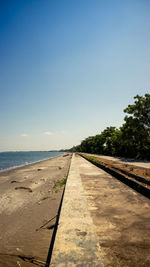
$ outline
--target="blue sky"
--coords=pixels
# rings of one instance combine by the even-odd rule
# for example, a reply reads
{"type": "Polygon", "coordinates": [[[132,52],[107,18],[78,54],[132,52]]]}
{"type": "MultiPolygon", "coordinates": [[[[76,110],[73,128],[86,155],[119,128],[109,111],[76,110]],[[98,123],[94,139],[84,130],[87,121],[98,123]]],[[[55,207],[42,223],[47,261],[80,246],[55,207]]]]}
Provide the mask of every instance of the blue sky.
{"type": "Polygon", "coordinates": [[[111,1],[105,0],[0,0],[0,34],[1,38],[0,49],[0,151],[19,150],[44,150],[66,148],[79,144],[81,140],[91,135],[98,134],[108,126],[120,127],[124,117],[123,109],[133,102],[133,98],[136,94],[143,95],[150,92],[150,0],[111,1]]]}

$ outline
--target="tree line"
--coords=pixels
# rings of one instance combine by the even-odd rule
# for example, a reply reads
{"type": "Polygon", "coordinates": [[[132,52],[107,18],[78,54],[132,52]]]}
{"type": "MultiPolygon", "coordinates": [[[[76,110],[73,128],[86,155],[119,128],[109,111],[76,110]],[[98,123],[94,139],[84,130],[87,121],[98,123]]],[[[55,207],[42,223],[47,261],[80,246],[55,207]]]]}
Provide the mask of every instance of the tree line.
{"type": "Polygon", "coordinates": [[[71,151],[76,152],[81,152],[106,155],[126,157],[131,158],[135,158],[150,159],[150,94],[146,94],[143,96],[136,95],[134,98],[135,100],[132,105],[128,105],[124,111],[127,115],[125,116],[123,125],[118,129],[112,126],[108,127],[99,134],[87,138],[82,141],[81,144],[72,148],[71,151]]]}

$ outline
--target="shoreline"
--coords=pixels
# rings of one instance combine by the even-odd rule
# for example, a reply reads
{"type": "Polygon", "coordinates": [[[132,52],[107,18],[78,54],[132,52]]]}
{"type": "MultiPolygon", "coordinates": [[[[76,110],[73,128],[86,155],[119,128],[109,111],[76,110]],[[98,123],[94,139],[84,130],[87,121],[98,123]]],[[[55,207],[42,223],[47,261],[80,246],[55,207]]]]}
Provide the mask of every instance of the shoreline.
{"type": "Polygon", "coordinates": [[[0,173],[0,241],[0,266],[7,267],[15,267],[18,262],[19,266],[27,267],[30,263],[21,260],[18,255],[25,255],[26,257],[31,256],[46,263],[47,256],[52,238],[57,216],[64,187],[63,180],[67,178],[71,160],[71,154],[67,154],[66,156],[62,155],[43,160],[35,163],[14,169],[8,170],[0,173]]]}
{"type": "Polygon", "coordinates": [[[50,159],[60,157],[64,155],[66,153],[64,152],[63,151],[61,155],[58,155],[53,157],[47,158],[32,162],[24,164],[13,166],[9,168],[4,169],[0,169],[0,174],[4,172],[5,172],[18,169],[19,168],[25,167],[33,164],[39,163],[43,161],[50,160],[50,159]]]}

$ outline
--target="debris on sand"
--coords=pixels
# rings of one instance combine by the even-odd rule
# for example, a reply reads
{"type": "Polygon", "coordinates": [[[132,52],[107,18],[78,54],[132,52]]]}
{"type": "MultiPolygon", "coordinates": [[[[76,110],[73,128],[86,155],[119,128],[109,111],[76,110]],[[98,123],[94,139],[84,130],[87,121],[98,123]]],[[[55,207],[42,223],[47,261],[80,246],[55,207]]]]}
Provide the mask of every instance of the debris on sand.
{"type": "Polygon", "coordinates": [[[43,201],[51,197],[47,196],[46,196],[42,198],[41,201],[43,201]]]}
{"type": "Polygon", "coordinates": [[[68,155],[69,154],[65,154],[64,156],[63,154],[63,157],[67,157],[68,155]]]}
{"type": "Polygon", "coordinates": [[[21,186],[19,187],[15,187],[15,190],[22,189],[29,190],[27,191],[32,192],[32,189],[28,187],[21,186]]]}
{"type": "Polygon", "coordinates": [[[38,231],[42,229],[42,228],[46,226],[46,225],[57,217],[57,215],[56,215],[47,221],[41,226],[37,229],[35,230],[38,231]]]}
{"type": "Polygon", "coordinates": [[[11,183],[17,183],[17,181],[16,180],[12,180],[11,183]]]}
{"type": "Polygon", "coordinates": [[[37,171],[41,171],[43,169],[39,168],[38,167],[37,171]]]}
{"type": "MultiPolygon", "coordinates": [[[[46,264],[45,266],[46,262],[44,262],[32,256],[28,256],[22,255],[11,253],[0,253],[0,255],[6,256],[10,256],[17,257],[21,259],[25,262],[27,262],[35,264],[39,266],[44,266],[42,267],[46,266],[46,264]]],[[[18,262],[17,260],[17,264],[19,263],[20,264],[19,260],[18,262]]],[[[19,266],[20,266],[22,265],[17,265],[19,266]]]]}
{"type": "Polygon", "coordinates": [[[40,181],[44,181],[45,183],[45,179],[43,178],[41,178],[40,181]]]}
{"type": "Polygon", "coordinates": [[[48,196],[43,197],[39,202],[38,200],[37,204],[40,205],[42,202],[43,201],[47,199],[51,197],[48,196]]]}
{"type": "Polygon", "coordinates": [[[55,229],[53,228],[57,226],[57,224],[53,224],[53,225],[48,226],[45,228],[43,229],[47,229],[50,230],[55,229]]]}
{"type": "Polygon", "coordinates": [[[21,265],[19,261],[16,262],[19,267],[21,267],[21,265]]]}

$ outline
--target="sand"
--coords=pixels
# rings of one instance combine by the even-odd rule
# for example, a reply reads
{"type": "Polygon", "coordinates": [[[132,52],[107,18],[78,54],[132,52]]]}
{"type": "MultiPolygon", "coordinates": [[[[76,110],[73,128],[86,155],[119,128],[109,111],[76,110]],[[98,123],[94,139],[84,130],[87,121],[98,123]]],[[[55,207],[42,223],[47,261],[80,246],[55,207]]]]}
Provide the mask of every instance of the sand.
{"type": "Polygon", "coordinates": [[[60,185],[57,181],[61,181],[67,176],[70,164],[71,154],[66,155],[36,163],[26,166],[0,173],[0,267],[15,266],[45,266],[47,258],[56,219],[64,187],[60,185]],[[33,263],[31,263],[32,259],[24,258],[26,261],[19,257],[23,255],[27,257],[33,257],[33,263]],[[51,219],[50,223],[46,223],[51,219]]]}

